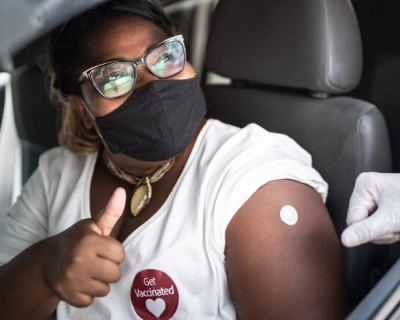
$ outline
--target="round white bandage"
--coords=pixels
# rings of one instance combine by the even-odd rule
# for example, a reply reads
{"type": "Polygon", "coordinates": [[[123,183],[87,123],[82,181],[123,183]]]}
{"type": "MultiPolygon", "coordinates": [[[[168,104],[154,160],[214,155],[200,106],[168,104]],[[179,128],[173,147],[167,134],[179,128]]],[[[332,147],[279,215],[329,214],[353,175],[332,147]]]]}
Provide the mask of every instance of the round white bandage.
{"type": "Polygon", "coordinates": [[[280,217],[282,221],[288,225],[293,225],[297,223],[298,219],[298,215],[297,210],[293,207],[289,205],[286,205],[282,207],[280,211],[280,217]]]}

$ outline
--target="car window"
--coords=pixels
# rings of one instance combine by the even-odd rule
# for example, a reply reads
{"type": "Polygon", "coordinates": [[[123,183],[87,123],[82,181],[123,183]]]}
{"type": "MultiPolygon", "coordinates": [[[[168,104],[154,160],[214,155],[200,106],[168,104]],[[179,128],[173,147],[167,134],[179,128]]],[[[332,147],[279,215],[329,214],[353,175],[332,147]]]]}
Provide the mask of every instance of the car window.
{"type": "Polygon", "coordinates": [[[0,222],[1,222],[3,215],[7,212],[13,201],[13,195],[19,193],[19,190],[15,193],[14,175],[17,155],[17,135],[14,122],[11,102],[12,100],[10,96],[10,74],[6,72],[0,72],[0,105],[1,109],[0,148],[0,169],[0,222]]]}
{"type": "Polygon", "coordinates": [[[210,22],[212,12],[219,0],[204,0],[202,1],[184,0],[178,1],[163,1],[166,3],[164,7],[166,12],[174,23],[176,31],[184,36],[188,59],[191,63],[199,75],[203,76],[203,68],[205,53],[205,49],[210,22]]]}
{"type": "Polygon", "coordinates": [[[5,99],[5,86],[2,84],[0,84],[0,130],[1,128],[1,124],[3,115],[5,99]]]}

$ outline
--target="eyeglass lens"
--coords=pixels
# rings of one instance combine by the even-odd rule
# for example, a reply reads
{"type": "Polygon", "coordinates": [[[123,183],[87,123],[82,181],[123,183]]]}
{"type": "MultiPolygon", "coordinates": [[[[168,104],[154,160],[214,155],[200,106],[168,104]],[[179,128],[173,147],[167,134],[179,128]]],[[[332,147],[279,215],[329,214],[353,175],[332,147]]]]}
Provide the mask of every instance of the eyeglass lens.
{"type": "MultiPolygon", "coordinates": [[[[136,75],[135,68],[131,62],[112,62],[112,63],[104,65],[94,70],[90,76],[94,85],[101,94],[108,98],[116,98],[122,96],[130,91],[134,88],[136,81],[136,75]]],[[[185,61],[185,56],[183,44],[179,41],[171,41],[156,47],[148,53],[146,55],[144,59],[145,64],[153,74],[160,78],[166,78],[175,75],[184,69],[185,61]]]]}

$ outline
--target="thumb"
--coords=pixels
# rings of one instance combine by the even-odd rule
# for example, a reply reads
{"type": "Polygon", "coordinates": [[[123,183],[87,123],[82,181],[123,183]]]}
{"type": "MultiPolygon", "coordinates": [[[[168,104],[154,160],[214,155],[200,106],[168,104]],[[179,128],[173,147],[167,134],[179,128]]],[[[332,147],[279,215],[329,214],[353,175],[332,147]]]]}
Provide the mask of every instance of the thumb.
{"type": "Polygon", "coordinates": [[[344,245],[348,247],[352,247],[372,241],[390,232],[391,224],[386,221],[385,216],[376,211],[376,212],[367,218],[351,225],[344,230],[341,237],[341,240],[344,245]]]}
{"type": "Polygon", "coordinates": [[[364,236],[362,235],[366,232],[364,231],[360,231],[360,226],[358,225],[364,222],[359,222],[357,223],[352,225],[348,227],[342,232],[341,239],[342,244],[347,247],[353,247],[368,242],[368,239],[364,236]]]}
{"type": "Polygon", "coordinates": [[[125,207],[126,199],[126,193],[124,188],[118,187],[114,192],[108,202],[105,208],[100,213],[94,221],[98,227],[101,235],[109,236],[112,230],[119,219],[122,215],[125,207]]]}

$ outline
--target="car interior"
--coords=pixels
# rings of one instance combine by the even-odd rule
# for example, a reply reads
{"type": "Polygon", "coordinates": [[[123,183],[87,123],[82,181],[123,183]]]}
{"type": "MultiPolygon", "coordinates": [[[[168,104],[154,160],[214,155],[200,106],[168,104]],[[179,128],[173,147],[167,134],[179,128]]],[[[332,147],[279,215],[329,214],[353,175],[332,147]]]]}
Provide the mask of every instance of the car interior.
{"type": "MultiPolygon", "coordinates": [[[[257,5],[243,7],[240,0],[225,1],[220,1],[215,11],[208,39],[205,65],[207,69],[232,79],[232,85],[205,85],[205,92],[211,116],[241,126],[251,122],[256,122],[271,131],[285,133],[296,140],[312,154],[314,165],[330,185],[327,206],[339,235],[344,229],[348,203],[356,176],[363,171],[391,172],[389,141],[383,117],[376,107],[365,101],[348,97],[344,95],[358,83],[361,71],[361,45],[355,17],[348,1],[330,1],[323,4],[312,0],[296,1],[259,1],[257,5]],[[246,17],[250,20],[242,25],[235,22],[246,17]],[[234,39],[241,38],[240,47],[234,39]],[[284,26],[278,21],[286,21],[284,26]]],[[[367,245],[356,248],[343,250],[352,300],[357,303],[368,290],[368,280],[380,267],[374,259],[379,254],[377,246],[367,245]]]]}
{"type": "MultiPolygon", "coordinates": [[[[397,106],[398,92],[396,79],[400,72],[400,48],[394,40],[400,33],[400,24],[394,10],[396,3],[392,0],[323,0],[253,0],[244,2],[240,0],[172,0],[161,1],[179,33],[184,35],[189,60],[195,68],[202,83],[208,107],[208,116],[242,127],[253,121],[270,131],[289,135],[312,155],[314,166],[329,184],[329,195],[326,203],[338,236],[345,229],[348,204],[356,178],[363,171],[400,172],[399,126],[400,110],[397,106]],[[393,36],[382,37],[385,33],[393,36]]],[[[0,76],[0,153],[10,155],[8,160],[2,159],[3,172],[0,176],[1,206],[0,219],[6,212],[37,165],[40,154],[57,144],[57,134],[60,116],[58,108],[49,98],[45,85],[44,75],[40,67],[44,52],[45,34],[30,39],[27,44],[11,54],[12,66],[3,62],[0,67],[8,75],[2,83],[0,76]],[[15,136],[15,142],[5,142],[6,131],[8,140],[15,136]],[[11,128],[9,122],[11,117],[15,125],[11,128]]],[[[388,272],[400,255],[400,244],[382,246],[370,243],[353,248],[342,248],[352,304],[355,309],[388,272]]]]}

